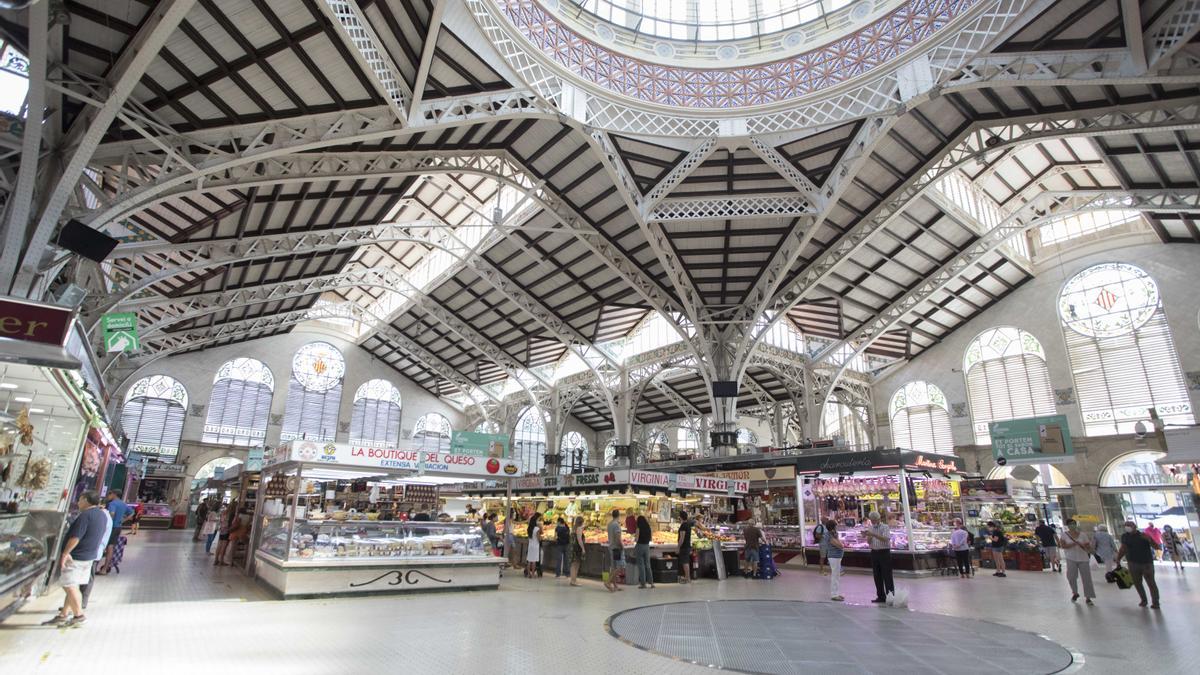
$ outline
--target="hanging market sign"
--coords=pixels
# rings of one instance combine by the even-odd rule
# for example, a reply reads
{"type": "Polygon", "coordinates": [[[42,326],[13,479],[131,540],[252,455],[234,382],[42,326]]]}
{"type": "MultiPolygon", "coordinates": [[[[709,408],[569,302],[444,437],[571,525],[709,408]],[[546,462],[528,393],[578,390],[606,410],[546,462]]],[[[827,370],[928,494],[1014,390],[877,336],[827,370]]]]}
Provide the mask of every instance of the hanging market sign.
{"type": "Polygon", "coordinates": [[[101,323],[104,345],[106,353],[121,352],[134,352],[140,350],[140,341],[138,333],[136,313],[129,312],[105,314],[101,318],[101,323]]]}
{"type": "Polygon", "coordinates": [[[427,473],[440,473],[503,477],[518,476],[521,471],[520,463],[511,459],[490,458],[436,451],[375,447],[342,443],[297,440],[278,446],[270,455],[268,464],[276,464],[286,460],[342,466],[408,470],[427,473]]]}
{"type": "Polygon", "coordinates": [[[993,455],[999,465],[1062,463],[1074,461],[1074,450],[1071,441],[1067,419],[1064,415],[1053,415],[989,423],[989,431],[992,441],[993,455]]]}
{"type": "Polygon", "coordinates": [[[74,312],[68,308],[5,297],[0,299],[0,337],[17,340],[59,346],[65,346],[74,312]]]}
{"type": "Polygon", "coordinates": [[[455,454],[470,455],[485,457],[503,458],[508,456],[508,445],[509,439],[506,435],[461,431],[452,431],[451,439],[450,452],[455,454]]]}
{"type": "Polygon", "coordinates": [[[795,478],[795,466],[782,466],[767,468],[720,471],[707,472],[701,475],[747,482],[763,482],[773,480],[791,480],[795,478]]]}
{"type": "Polygon", "coordinates": [[[905,451],[900,454],[906,469],[913,470],[923,470],[938,471],[944,473],[959,473],[964,471],[965,465],[960,457],[949,455],[937,455],[905,451]]]}
{"type": "Polygon", "coordinates": [[[688,474],[677,474],[639,470],[620,469],[592,473],[522,477],[513,481],[513,488],[517,490],[544,491],[620,487],[647,487],[670,491],[679,491],[732,494],[745,494],[749,492],[749,481],[688,474]]]}
{"type": "Polygon", "coordinates": [[[248,457],[245,464],[246,470],[252,472],[261,470],[264,462],[264,450],[261,448],[251,448],[248,453],[248,457]]]}

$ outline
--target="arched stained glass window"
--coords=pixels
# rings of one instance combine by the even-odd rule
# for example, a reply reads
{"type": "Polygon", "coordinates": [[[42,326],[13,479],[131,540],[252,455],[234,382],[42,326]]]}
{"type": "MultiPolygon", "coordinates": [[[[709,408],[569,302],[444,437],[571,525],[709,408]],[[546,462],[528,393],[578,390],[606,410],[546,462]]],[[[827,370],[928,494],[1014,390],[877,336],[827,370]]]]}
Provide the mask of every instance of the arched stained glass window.
{"type": "Polygon", "coordinates": [[[889,405],[893,443],[897,447],[926,452],[937,452],[949,454],[953,451],[953,440],[949,415],[945,396],[939,388],[923,381],[915,381],[907,384],[894,394],[889,405]]]}
{"type": "Polygon", "coordinates": [[[1055,414],[1056,410],[1051,383],[1043,349],[1039,341],[1029,333],[1011,326],[1003,326],[982,331],[968,346],[965,352],[963,369],[965,376],[976,444],[991,444],[988,425],[992,422],[1055,414]]]}
{"type": "Polygon", "coordinates": [[[264,443],[273,394],[274,378],[269,368],[259,360],[251,358],[237,358],[226,362],[218,369],[214,381],[202,438],[203,442],[244,446],[259,446],[264,443]]]}
{"type": "Polygon", "coordinates": [[[604,445],[603,456],[603,462],[605,467],[610,467],[615,465],[616,461],[616,452],[614,440],[610,440],[604,445]]]}
{"type": "Polygon", "coordinates": [[[154,375],[137,380],[126,393],[121,418],[122,431],[129,439],[129,451],[172,458],[178,454],[181,437],[188,404],[188,397],[185,387],[177,380],[167,375],[154,375]]]}
{"type": "Polygon", "coordinates": [[[539,411],[531,406],[525,409],[518,420],[514,434],[513,451],[513,456],[519,459],[526,473],[541,473],[545,467],[545,454],[547,450],[547,437],[544,419],[539,411]]]}
{"type": "Polygon", "coordinates": [[[650,430],[647,436],[645,455],[644,459],[649,460],[659,460],[671,454],[667,434],[661,430],[650,430]]]}
{"type": "Polygon", "coordinates": [[[485,420],[477,425],[474,430],[477,433],[496,434],[500,434],[499,424],[494,421],[487,421],[485,420]]]}
{"type": "Polygon", "coordinates": [[[343,355],[332,345],[325,342],[312,342],[301,347],[294,355],[281,439],[285,441],[300,438],[315,440],[330,441],[335,439],[345,366],[343,355]]]}
{"type": "Polygon", "coordinates": [[[398,443],[401,418],[401,398],[399,390],[385,379],[372,379],[362,384],[355,393],[350,431],[350,442],[354,444],[396,446],[398,443]]]}
{"type": "Polygon", "coordinates": [[[589,453],[589,447],[585,438],[578,431],[570,431],[564,435],[560,445],[560,452],[564,458],[561,467],[562,473],[570,473],[583,470],[588,465],[589,453]]]}
{"type": "Polygon", "coordinates": [[[450,448],[452,429],[449,419],[439,413],[429,412],[418,419],[414,427],[412,437],[419,447],[426,450],[435,451],[444,451],[450,448]]]}
{"type": "Polygon", "coordinates": [[[680,427],[677,431],[677,451],[682,454],[697,454],[700,448],[699,437],[696,431],[687,427],[680,427]]]}
{"type": "Polygon", "coordinates": [[[1159,289],[1153,279],[1142,269],[1125,263],[1103,263],[1086,268],[1067,281],[1059,297],[1059,312],[1086,435],[1132,433],[1137,421],[1149,419],[1149,409],[1153,407],[1166,424],[1194,424],[1194,417],[1175,346],[1162,305],[1159,289]]]}

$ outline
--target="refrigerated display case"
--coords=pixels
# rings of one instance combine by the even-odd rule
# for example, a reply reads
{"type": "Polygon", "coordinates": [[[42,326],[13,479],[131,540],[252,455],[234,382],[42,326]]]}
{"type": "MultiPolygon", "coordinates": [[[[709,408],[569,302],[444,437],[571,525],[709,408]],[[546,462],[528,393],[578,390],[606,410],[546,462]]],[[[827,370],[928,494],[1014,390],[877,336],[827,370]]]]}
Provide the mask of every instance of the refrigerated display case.
{"type": "Polygon", "coordinates": [[[146,503],[141,517],[139,527],[143,529],[167,529],[171,528],[173,515],[171,507],[167,504],[161,503],[146,503]]]}

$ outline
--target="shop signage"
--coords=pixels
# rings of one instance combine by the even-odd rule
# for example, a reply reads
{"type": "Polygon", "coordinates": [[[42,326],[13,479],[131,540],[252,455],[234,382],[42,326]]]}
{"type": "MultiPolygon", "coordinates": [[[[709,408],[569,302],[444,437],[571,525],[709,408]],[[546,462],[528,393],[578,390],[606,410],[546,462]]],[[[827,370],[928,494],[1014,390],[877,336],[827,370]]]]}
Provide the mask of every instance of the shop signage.
{"type": "Polygon", "coordinates": [[[771,480],[793,480],[795,476],[795,466],[785,466],[757,469],[749,469],[707,472],[701,475],[750,482],[763,482],[771,480]]]}
{"type": "Polygon", "coordinates": [[[962,472],[964,468],[963,460],[959,457],[947,455],[937,455],[921,453],[903,452],[902,456],[906,469],[938,471],[944,473],[962,472]]]}
{"type": "Polygon", "coordinates": [[[264,450],[261,448],[251,448],[248,452],[248,457],[245,465],[247,472],[261,471],[264,461],[264,450]]]}
{"type": "Polygon", "coordinates": [[[516,476],[521,473],[520,463],[511,459],[488,458],[437,451],[375,447],[363,445],[305,440],[296,440],[280,446],[272,453],[269,464],[290,460],[324,464],[431,472],[435,473],[503,477],[516,476]]]}
{"type": "Polygon", "coordinates": [[[0,337],[24,341],[60,346],[65,346],[74,312],[68,308],[5,297],[0,299],[0,337]]]}
{"type": "Polygon", "coordinates": [[[896,449],[853,452],[832,453],[802,456],[797,457],[795,471],[803,473],[839,473],[873,469],[878,468],[898,468],[900,461],[900,451],[896,449]]]}
{"type": "Polygon", "coordinates": [[[513,489],[539,491],[543,490],[578,489],[630,486],[655,488],[670,491],[684,490],[694,492],[721,493],[732,495],[749,493],[749,481],[688,474],[677,474],[638,470],[619,469],[603,472],[576,474],[522,477],[513,481],[513,489]]]}
{"type": "Polygon", "coordinates": [[[101,318],[104,348],[107,353],[120,352],[134,352],[140,349],[140,342],[137,324],[137,315],[133,312],[104,314],[101,318]]]}
{"type": "Polygon", "coordinates": [[[181,464],[155,463],[149,465],[147,475],[159,477],[174,477],[183,476],[186,470],[186,466],[181,464]]]}
{"type": "Polygon", "coordinates": [[[1053,415],[989,423],[989,431],[992,441],[993,455],[1000,465],[1062,463],[1074,461],[1074,453],[1066,417],[1062,415],[1053,415]]]}
{"type": "Polygon", "coordinates": [[[508,445],[509,439],[507,435],[492,434],[464,431],[452,431],[450,452],[457,454],[501,458],[508,456],[508,445]]]}

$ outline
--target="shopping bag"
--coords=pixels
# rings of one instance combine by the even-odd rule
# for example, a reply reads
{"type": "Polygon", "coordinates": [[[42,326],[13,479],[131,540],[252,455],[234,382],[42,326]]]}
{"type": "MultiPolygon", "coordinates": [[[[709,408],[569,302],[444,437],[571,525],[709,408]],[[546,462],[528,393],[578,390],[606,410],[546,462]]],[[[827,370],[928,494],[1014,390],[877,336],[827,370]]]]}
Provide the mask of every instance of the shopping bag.
{"type": "Polygon", "coordinates": [[[1113,570],[1105,574],[1105,580],[1109,583],[1115,583],[1119,589],[1129,589],[1132,585],[1132,577],[1128,569],[1118,566],[1113,570]]]}
{"type": "Polygon", "coordinates": [[[908,595],[908,591],[902,588],[886,595],[886,605],[891,607],[902,608],[907,607],[908,595]]]}

